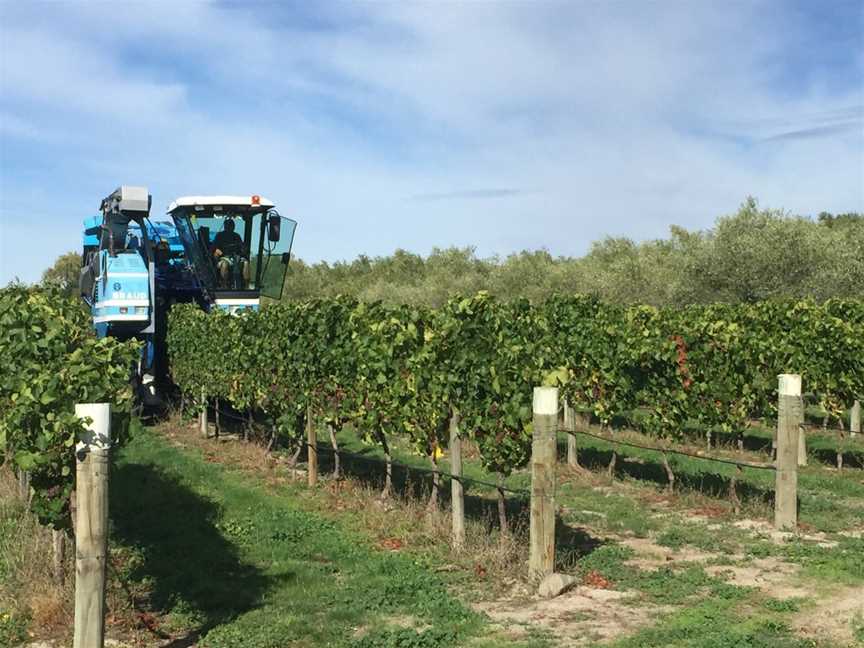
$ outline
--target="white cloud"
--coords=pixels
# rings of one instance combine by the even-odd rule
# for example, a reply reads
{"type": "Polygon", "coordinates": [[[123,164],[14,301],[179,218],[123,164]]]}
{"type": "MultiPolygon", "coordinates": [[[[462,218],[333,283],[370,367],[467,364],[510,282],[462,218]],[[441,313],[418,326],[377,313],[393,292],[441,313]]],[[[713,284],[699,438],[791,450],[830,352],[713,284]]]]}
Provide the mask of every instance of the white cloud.
{"type": "Polygon", "coordinates": [[[110,49],[93,47],[88,44],[66,38],[63,34],[45,30],[33,31],[9,31],[3,34],[3,55],[0,59],[0,75],[3,85],[3,92],[7,101],[20,100],[29,104],[62,110],[68,116],[78,112],[91,116],[121,121],[129,119],[143,120],[150,124],[159,116],[182,108],[184,101],[184,89],[181,84],[153,82],[141,79],[133,80],[127,77],[116,61],[112,60],[110,49]]]}
{"type": "Polygon", "coordinates": [[[483,255],[545,245],[554,253],[578,254],[600,235],[662,236],[670,223],[703,228],[752,193],[764,204],[802,212],[864,210],[864,138],[861,131],[862,84],[802,84],[793,90],[776,82],[800,24],[775,25],[776,12],[760,3],[728,4],[587,3],[341,4],[316,8],[324,15],[287,17],[271,4],[225,7],[202,3],[125,4],[110,13],[100,4],[52,5],[52,14],[4,5],[0,35],[0,171],[1,283],[10,276],[7,257],[31,279],[58,253],[77,246],[79,220],[92,213],[100,198],[121,183],[149,183],[159,210],[179,194],[245,192],[266,194],[299,219],[297,253],[311,259],[385,253],[398,246],[425,252],[433,246],[476,244],[483,255]],[[49,219],[52,231],[25,260],[12,241],[10,222],[25,210],[36,233],[49,219]]]}

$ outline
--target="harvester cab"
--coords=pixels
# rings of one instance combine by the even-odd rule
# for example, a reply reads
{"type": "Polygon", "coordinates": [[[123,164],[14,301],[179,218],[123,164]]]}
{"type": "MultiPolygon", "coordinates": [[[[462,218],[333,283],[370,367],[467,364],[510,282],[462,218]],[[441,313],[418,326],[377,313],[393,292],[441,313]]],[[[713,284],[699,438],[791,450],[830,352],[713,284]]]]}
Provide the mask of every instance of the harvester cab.
{"type": "Polygon", "coordinates": [[[194,196],[178,198],[168,208],[191,268],[195,273],[208,305],[233,313],[259,307],[261,295],[278,300],[281,296],[291,252],[296,222],[277,213],[272,202],[257,195],[249,196],[194,196]]]}

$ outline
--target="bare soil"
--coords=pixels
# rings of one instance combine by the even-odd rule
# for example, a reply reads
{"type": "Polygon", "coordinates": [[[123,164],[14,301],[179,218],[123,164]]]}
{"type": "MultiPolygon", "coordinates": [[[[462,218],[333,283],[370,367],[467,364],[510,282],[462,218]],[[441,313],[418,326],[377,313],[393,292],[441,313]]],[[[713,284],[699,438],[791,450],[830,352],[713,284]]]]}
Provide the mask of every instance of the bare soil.
{"type": "Polygon", "coordinates": [[[643,570],[651,570],[666,566],[675,562],[683,562],[700,563],[720,557],[719,554],[708,553],[688,546],[675,549],[659,545],[647,538],[626,538],[620,541],[621,545],[628,547],[636,553],[635,557],[627,561],[627,564],[643,570]]]}
{"type": "Polygon", "coordinates": [[[747,566],[740,566],[718,565],[705,567],[706,573],[719,578],[731,584],[746,587],[754,587],[777,599],[806,598],[812,594],[812,588],[806,588],[797,575],[800,570],[800,565],[786,562],[772,557],[753,559],[747,566]]]}
{"type": "Polygon", "coordinates": [[[849,587],[837,590],[819,599],[815,605],[804,610],[798,614],[793,626],[800,635],[816,640],[830,638],[838,645],[855,645],[852,621],[857,618],[864,618],[864,587],[849,587]]]}
{"type": "Polygon", "coordinates": [[[658,614],[672,609],[640,603],[633,605],[639,596],[638,592],[620,591],[579,586],[554,599],[542,599],[538,597],[502,599],[475,604],[475,609],[486,614],[514,638],[527,634],[532,627],[539,626],[548,631],[555,637],[556,645],[563,648],[589,646],[601,641],[608,641],[633,632],[652,623],[658,614]]]}

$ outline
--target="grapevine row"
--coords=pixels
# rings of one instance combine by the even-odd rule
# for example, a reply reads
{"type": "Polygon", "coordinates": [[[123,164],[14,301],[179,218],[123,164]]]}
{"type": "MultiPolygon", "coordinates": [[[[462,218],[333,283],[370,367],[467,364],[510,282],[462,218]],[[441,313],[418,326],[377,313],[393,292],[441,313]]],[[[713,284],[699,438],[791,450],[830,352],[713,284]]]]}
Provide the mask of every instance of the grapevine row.
{"type": "Polygon", "coordinates": [[[97,339],[93,333],[90,317],[79,300],[66,297],[54,289],[31,288],[13,285],[0,290],[0,434],[1,461],[10,461],[14,469],[29,474],[31,507],[42,523],[57,529],[68,529],[70,525],[70,500],[75,478],[75,445],[84,427],[73,411],[76,403],[97,402],[111,403],[120,420],[131,404],[130,376],[139,351],[135,342],[120,342],[112,338],[97,339]]]}
{"type": "Polygon", "coordinates": [[[338,429],[348,422],[389,454],[388,441],[397,435],[410,440],[417,453],[433,456],[436,448],[446,443],[448,417],[458,411],[463,429],[476,441],[485,469],[504,475],[526,464],[530,455],[531,389],[538,384],[557,384],[568,403],[590,412],[607,426],[614,417],[640,411],[640,428],[670,443],[681,438],[687,422],[741,436],[753,418],[773,418],[777,373],[802,373],[805,386],[838,421],[845,408],[864,393],[864,301],[834,300],[819,304],[810,301],[698,306],[675,309],[614,306],[587,296],[559,296],[535,306],[526,301],[500,302],[483,292],[472,297],[452,299],[440,309],[365,303],[346,298],[279,304],[237,318],[218,313],[208,315],[191,306],[177,305],[171,312],[168,338],[173,380],[199,408],[217,398],[240,410],[254,409],[268,413],[280,434],[295,438],[308,414],[338,429]]]}

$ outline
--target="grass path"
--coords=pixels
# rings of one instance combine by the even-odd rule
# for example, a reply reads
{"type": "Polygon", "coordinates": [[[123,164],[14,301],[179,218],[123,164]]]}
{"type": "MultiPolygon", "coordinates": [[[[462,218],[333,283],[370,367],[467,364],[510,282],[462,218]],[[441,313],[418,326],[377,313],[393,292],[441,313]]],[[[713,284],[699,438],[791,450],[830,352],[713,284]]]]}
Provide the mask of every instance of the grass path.
{"type": "Polygon", "coordinates": [[[482,638],[485,622],[449,592],[444,581],[416,556],[377,549],[366,539],[319,515],[302,510],[288,493],[271,492],[262,484],[210,462],[193,451],[180,451],[149,431],[140,431],[122,451],[112,482],[113,547],[118,574],[151,610],[160,612],[156,632],[176,638],[165,645],[186,646],[201,636],[199,646],[214,648],[280,648],[288,646],[420,647],[452,645],[493,646],[496,640],[482,638]]]}

